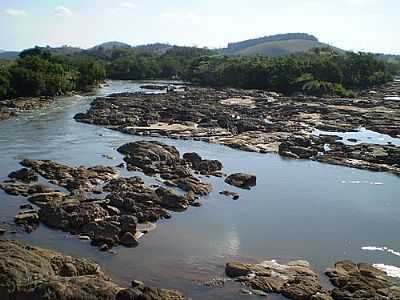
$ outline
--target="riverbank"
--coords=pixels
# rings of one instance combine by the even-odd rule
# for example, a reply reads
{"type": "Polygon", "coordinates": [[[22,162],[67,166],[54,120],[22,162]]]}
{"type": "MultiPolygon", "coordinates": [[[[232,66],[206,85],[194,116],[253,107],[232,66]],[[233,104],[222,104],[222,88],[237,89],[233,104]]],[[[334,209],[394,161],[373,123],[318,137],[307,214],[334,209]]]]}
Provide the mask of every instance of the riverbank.
{"type": "Polygon", "coordinates": [[[270,153],[278,153],[282,156],[297,159],[309,159],[326,163],[376,171],[385,171],[400,175],[400,126],[400,101],[391,100],[391,96],[400,94],[400,82],[393,82],[377,90],[364,92],[364,96],[356,99],[323,98],[309,97],[286,97],[280,94],[262,91],[223,89],[190,88],[185,91],[158,95],[121,93],[95,99],[86,113],[76,114],[75,119],[80,122],[99,125],[126,133],[143,136],[164,137],[175,139],[190,139],[225,145],[232,148],[251,152],[270,153]],[[361,128],[365,128],[383,140],[378,143],[362,135],[357,139],[344,140],[339,134],[349,132],[357,132],[361,128]]]}

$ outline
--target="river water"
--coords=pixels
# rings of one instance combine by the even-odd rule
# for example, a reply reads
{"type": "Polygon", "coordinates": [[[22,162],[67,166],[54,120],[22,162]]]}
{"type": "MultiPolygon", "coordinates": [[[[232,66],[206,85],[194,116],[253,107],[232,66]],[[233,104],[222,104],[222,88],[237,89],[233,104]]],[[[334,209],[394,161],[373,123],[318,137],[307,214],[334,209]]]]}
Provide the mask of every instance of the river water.
{"type": "MultiPolygon", "coordinates": [[[[257,154],[238,151],[222,146],[200,142],[159,139],[177,147],[182,153],[196,151],[205,158],[217,159],[222,162],[226,173],[245,172],[257,174],[257,186],[250,191],[241,190],[226,185],[221,178],[203,179],[213,184],[214,192],[202,200],[203,206],[180,213],[173,213],[173,219],[159,222],[157,229],[144,236],[139,246],[133,249],[117,247],[114,255],[101,252],[87,242],[77,240],[67,234],[41,226],[32,235],[19,232],[5,236],[24,240],[38,246],[54,249],[64,253],[94,259],[117,281],[127,285],[133,279],[143,280],[146,284],[166,288],[176,288],[195,299],[245,299],[249,297],[239,293],[241,286],[229,282],[225,288],[210,289],[198,284],[214,277],[223,276],[225,262],[235,259],[252,262],[275,258],[287,259],[300,258],[310,261],[316,271],[321,272],[336,261],[344,259],[396,266],[400,266],[398,229],[400,224],[400,178],[387,173],[378,173],[307,161],[284,159],[277,155],[257,154]],[[242,195],[236,202],[218,193],[223,190],[237,191],[242,195]],[[382,251],[384,246],[395,251],[382,251]]],[[[141,140],[158,140],[127,135],[97,126],[75,122],[72,116],[87,109],[94,96],[60,98],[57,103],[46,109],[23,114],[17,118],[0,122],[0,179],[4,180],[8,173],[19,168],[19,163],[23,158],[40,159],[50,159],[70,165],[118,165],[123,159],[114,149],[127,142],[141,140]],[[103,155],[113,156],[114,160],[107,159],[103,155]]],[[[0,221],[11,224],[22,203],[26,203],[25,198],[9,196],[0,190],[0,221]]],[[[140,83],[115,81],[96,91],[96,95],[139,90],[140,83]]],[[[147,178],[148,183],[155,180],[147,178]]],[[[135,174],[126,172],[127,176],[135,174]]]]}

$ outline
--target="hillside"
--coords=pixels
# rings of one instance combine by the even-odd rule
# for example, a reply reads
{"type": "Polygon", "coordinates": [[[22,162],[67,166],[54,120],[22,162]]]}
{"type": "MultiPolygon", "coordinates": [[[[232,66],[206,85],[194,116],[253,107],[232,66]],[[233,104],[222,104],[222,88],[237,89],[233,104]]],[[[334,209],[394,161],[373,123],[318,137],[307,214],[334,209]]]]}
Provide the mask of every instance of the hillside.
{"type": "Polygon", "coordinates": [[[128,44],[116,41],[109,41],[111,42],[106,42],[93,47],[87,50],[91,50],[99,48],[107,49],[122,48],[130,48],[132,47],[128,44]]]}
{"type": "MultiPolygon", "coordinates": [[[[264,37],[228,44],[227,48],[221,50],[223,54],[232,55],[246,55],[250,56],[254,55],[277,56],[281,56],[299,52],[306,52],[313,48],[331,47],[328,45],[320,42],[315,36],[303,33],[289,33],[287,34],[282,34],[264,37]]],[[[332,47],[337,50],[341,50],[340,49],[332,47]]]]}

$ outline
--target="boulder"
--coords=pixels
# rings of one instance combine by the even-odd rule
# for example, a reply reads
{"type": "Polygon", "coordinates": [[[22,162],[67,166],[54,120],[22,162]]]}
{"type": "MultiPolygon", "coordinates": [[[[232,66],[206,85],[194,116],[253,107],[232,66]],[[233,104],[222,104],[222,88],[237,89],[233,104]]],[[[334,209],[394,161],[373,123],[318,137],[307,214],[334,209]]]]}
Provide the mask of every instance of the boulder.
{"type": "Polygon", "coordinates": [[[257,176],[248,174],[240,173],[236,173],[228,176],[225,180],[226,183],[237,187],[245,189],[249,189],[252,187],[256,186],[256,177],[257,176]]]}

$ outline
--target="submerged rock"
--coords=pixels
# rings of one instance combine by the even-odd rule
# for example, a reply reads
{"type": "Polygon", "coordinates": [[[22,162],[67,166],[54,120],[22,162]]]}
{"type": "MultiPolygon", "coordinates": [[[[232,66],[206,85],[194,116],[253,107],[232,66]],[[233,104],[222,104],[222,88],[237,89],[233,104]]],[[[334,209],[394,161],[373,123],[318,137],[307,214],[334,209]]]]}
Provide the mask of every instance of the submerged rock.
{"type": "Polygon", "coordinates": [[[256,186],[256,177],[257,176],[248,174],[240,173],[236,173],[228,176],[225,180],[225,182],[231,185],[241,188],[245,189],[249,189],[252,187],[256,186]]]}

